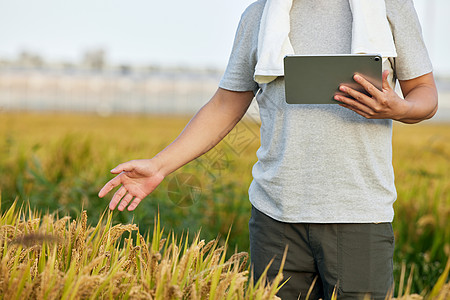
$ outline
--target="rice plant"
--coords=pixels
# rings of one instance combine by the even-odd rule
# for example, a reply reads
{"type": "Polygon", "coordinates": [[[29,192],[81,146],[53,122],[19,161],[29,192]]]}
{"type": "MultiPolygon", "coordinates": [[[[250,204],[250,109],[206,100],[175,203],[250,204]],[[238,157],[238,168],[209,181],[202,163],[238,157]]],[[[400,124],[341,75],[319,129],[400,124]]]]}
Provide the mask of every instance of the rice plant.
{"type": "MultiPolygon", "coordinates": [[[[278,274],[272,282],[268,283],[266,279],[266,270],[261,278],[255,283],[248,264],[248,254],[244,252],[235,252],[230,258],[226,258],[227,244],[219,245],[217,239],[206,242],[200,239],[200,234],[196,234],[193,241],[189,243],[187,234],[179,239],[171,231],[166,238],[157,217],[151,235],[142,236],[136,224],[119,224],[112,226],[112,213],[103,214],[95,228],[88,225],[86,211],[82,211],[80,218],[73,220],[68,216],[60,218],[54,214],[41,215],[30,208],[17,208],[16,200],[0,217],[0,299],[256,299],[278,299],[276,293],[283,283],[282,265],[278,274]],[[128,236],[120,244],[123,234],[128,236]]],[[[450,283],[446,283],[450,268],[450,258],[445,269],[427,299],[444,300],[450,296],[450,283]]],[[[420,295],[410,293],[413,269],[410,272],[405,292],[403,288],[406,268],[403,264],[398,300],[423,299],[420,295]]],[[[332,299],[339,299],[335,291],[332,299]]],[[[389,300],[392,295],[386,295],[389,300]]]]}
{"type": "Polygon", "coordinates": [[[30,209],[16,208],[17,202],[14,202],[0,218],[0,299],[277,299],[275,295],[282,280],[282,273],[269,285],[263,276],[256,284],[249,274],[248,257],[247,252],[236,252],[226,260],[227,244],[220,246],[217,239],[207,242],[200,239],[199,234],[195,235],[193,242],[189,243],[187,235],[178,239],[172,231],[165,239],[158,219],[156,220],[152,235],[142,236],[138,227],[134,224],[112,226],[112,213],[103,214],[95,228],[88,225],[86,211],[82,211],[80,218],[73,220],[68,216],[59,218],[54,214],[41,215],[30,209]],[[128,234],[121,243],[121,237],[128,234]]]}

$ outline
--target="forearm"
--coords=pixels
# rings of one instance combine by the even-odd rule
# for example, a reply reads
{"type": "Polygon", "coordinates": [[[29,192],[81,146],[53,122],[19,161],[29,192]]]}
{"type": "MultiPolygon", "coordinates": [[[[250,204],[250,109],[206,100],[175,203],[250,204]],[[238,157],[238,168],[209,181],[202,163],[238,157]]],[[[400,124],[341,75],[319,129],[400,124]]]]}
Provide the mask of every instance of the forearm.
{"type": "Polygon", "coordinates": [[[401,118],[397,120],[404,123],[417,123],[424,120],[429,119],[434,116],[437,110],[438,105],[437,96],[436,90],[430,87],[426,86],[419,86],[410,92],[405,99],[408,103],[408,107],[406,114],[401,118]]]}
{"type": "Polygon", "coordinates": [[[205,153],[216,145],[219,141],[223,139],[239,121],[245,113],[249,106],[253,97],[253,92],[233,92],[219,89],[210,101],[202,107],[196,115],[190,121],[179,136],[168,146],[154,157],[160,169],[160,173],[166,176],[175,170],[205,153]]]}
{"type": "Polygon", "coordinates": [[[399,121],[405,123],[416,123],[433,117],[437,110],[438,106],[438,98],[437,91],[432,73],[431,73],[417,79],[422,81],[422,82],[413,86],[412,87],[410,82],[400,82],[405,95],[405,100],[407,108],[405,113],[402,117],[397,119],[399,121]]]}

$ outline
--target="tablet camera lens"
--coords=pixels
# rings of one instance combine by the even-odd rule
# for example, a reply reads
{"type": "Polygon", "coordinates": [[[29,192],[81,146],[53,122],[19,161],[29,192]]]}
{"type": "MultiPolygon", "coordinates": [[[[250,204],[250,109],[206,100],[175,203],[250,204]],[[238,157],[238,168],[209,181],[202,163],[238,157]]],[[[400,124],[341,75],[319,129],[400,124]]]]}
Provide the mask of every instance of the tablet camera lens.
{"type": "Polygon", "coordinates": [[[373,59],[378,62],[379,60],[380,62],[380,57],[377,56],[373,59]]]}

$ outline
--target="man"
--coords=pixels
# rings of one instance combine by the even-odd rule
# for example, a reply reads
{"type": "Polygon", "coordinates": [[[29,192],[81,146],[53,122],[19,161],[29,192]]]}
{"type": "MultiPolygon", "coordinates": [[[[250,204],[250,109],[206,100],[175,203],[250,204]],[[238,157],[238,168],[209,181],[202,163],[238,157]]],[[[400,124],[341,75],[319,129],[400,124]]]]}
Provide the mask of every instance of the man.
{"type": "MultiPolygon", "coordinates": [[[[110,202],[110,209],[133,210],[170,173],[206,152],[221,140],[236,124],[245,113],[255,95],[260,109],[261,125],[261,146],[257,153],[258,161],[253,168],[253,181],[249,190],[250,200],[253,206],[251,219],[249,223],[251,255],[255,276],[259,277],[269,261],[275,259],[268,273],[270,279],[276,275],[286,244],[288,248],[284,277],[289,279],[278,294],[283,299],[304,299],[313,281],[317,278],[309,299],[329,298],[336,286],[339,299],[360,299],[368,294],[375,299],[383,299],[392,286],[392,262],[394,241],[391,223],[393,216],[393,203],[396,198],[392,165],[392,122],[415,123],[432,117],[437,109],[437,94],[430,61],[422,39],[420,26],[411,0],[386,0],[386,12],[398,56],[385,61],[383,76],[383,88],[380,92],[360,75],[353,78],[370,93],[371,98],[345,86],[339,87],[343,92],[353,97],[335,96],[340,105],[288,105],[284,98],[284,80],[281,75],[269,83],[256,83],[255,78],[255,67],[258,61],[258,37],[266,0],[259,0],[248,7],[242,16],[227,69],[214,96],[192,119],[175,141],[151,159],[131,161],[118,166],[110,172],[118,175],[104,186],[99,194],[101,198],[115,187],[121,185],[110,202]],[[398,96],[392,87],[395,77],[399,80],[404,99],[398,96]]],[[[351,54],[353,16],[348,0],[327,1],[307,0],[294,0],[290,9],[290,41],[296,54],[351,54]]]]}

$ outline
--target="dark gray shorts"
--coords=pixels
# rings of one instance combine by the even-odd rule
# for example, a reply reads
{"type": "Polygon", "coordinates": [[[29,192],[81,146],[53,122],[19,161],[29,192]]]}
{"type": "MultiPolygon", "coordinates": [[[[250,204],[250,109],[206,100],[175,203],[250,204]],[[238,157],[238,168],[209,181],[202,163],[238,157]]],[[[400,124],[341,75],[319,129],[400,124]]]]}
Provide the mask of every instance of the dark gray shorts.
{"type": "Polygon", "coordinates": [[[330,299],[335,286],[337,286],[338,300],[351,299],[363,299],[365,295],[369,294],[371,299],[385,299],[386,294],[393,288],[393,263],[394,237],[391,223],[367,224],[287,223],[276,221],[252,207],[252,215],[249,223],[251,260],[255,277],[259,278],[270,260],[274,257],[274,261],[268,272],[269,280],[273,279],[278,272],[286,245],[288,245],[288,253],[283,272],[284,280],[289,278],[288,282],[282,287],[277,295],[283,299],[305,299],[308,291],[315,277],[319,276],[309,299],[330,299]]]}

